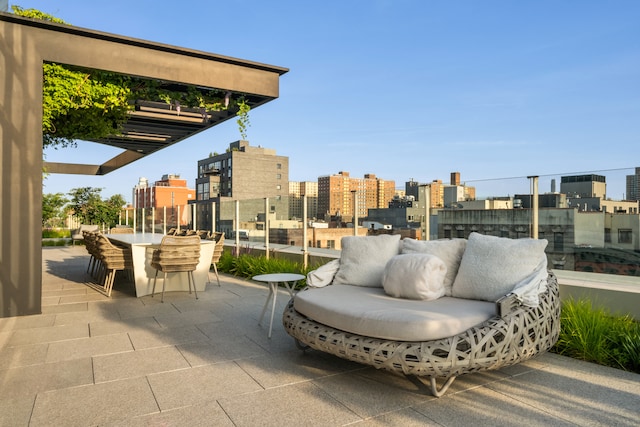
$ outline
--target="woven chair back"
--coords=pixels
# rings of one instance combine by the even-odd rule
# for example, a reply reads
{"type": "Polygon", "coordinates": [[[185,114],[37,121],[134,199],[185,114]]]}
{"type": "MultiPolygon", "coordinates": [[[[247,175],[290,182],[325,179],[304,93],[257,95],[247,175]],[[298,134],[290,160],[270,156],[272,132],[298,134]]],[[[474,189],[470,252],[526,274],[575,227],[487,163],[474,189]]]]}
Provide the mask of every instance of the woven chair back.
{"type": "Polygon", "coordinates": [[[132,268],[132,259],[131,250],[115,246],[107,237],[101,234],[97,234],[97,242],[98,254],[97,258],[101,260],[104,265],[107,269],[119,270],[132,268]]]}
{"type": "Polygon", "coordinates": [[[224,249],[224,233],[218,233],[221,235],[217,236],[216,235],[217,239],[214,238],[216,241],[212,258],[212,264],[216,264],[219,261],[224,249]]]}
{"type": "Polygon", "coordinates": [[[176,272],[191,271],[195,270],[199,262],[200,252],[200,238],[197,234],[190,236],[164,236],[161,243],[160,247],[154,251],[152,261],[152,266],[158,270],[165,272],[176,272]]]}
{"type": "Polygon", "coordinates": [[[134,232],[133,228],[129,227],[114,227],[110,229],[110,234],[134,234],[134,232]]]}
{"type": "Polygon", "coordinates": [[[90,255],[96,257],[97,252],[96,239],[97,232],[85,231],[82,232],[83,236],[83,239],[85,243],[85,247],[90,255]]]}
{"type": "Polygon", "coordinates": [[[196,233],[201,239],[202,240],[210,240],[210,232],[207,230],[197,230],[196,233]]]}

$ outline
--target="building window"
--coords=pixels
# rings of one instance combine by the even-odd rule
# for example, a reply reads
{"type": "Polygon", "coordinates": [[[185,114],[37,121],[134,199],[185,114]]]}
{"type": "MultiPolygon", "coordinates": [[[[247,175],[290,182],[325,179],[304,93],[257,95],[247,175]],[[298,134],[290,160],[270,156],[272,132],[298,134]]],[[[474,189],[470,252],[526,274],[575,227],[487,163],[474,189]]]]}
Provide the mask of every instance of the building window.
{"type": "Polygon", "coordinates": [[[457,228],[456,233],[457,238],[464,238],[464,229],[458,229],[457,228]]]}
{"type": "Polygon", "coordinates": [[[282,165],[281,163],[277,163],[276,166],[277,169],[282,169],[282,165]]]}
{"type": "Polygon", "coordinates": [[[618,232],[618,243],[626,243],[631,244],[632,242],[632,231],[629,229],[619,229],[618,232]]]}
{"type": "Polygon", "coordinates": [[[605,244],[606,243],[611,243],[611,229],[609,228],[605,228],[604,237],[605,244]]]}
{"type": "Polygon", "coordinates": [[[327,240],[327,248],[330,249],[334,249],[335,247],[335,240],[327,240]]]}
{"type": "Polygon", "coordinates": [[[560,232],[554,232],[554,251],[564,251],[564,234],[560,232]]]}
{"type": "Polygon", "coordinates": [[[445,229],[444,232],[444,238],[449,239],[451,239],[452,235],[451,237],[451,229],[445,229]]]}
{"type": "Polygon", "coordinates": [[[281,174],[276,174],[276,179],[280,180],[281,178],[281,174]]]}
{"type": "Polygon", "coordinates": [[[281,185],[277,185],[276,188],[277,190],[281,190],[281,185]]]}

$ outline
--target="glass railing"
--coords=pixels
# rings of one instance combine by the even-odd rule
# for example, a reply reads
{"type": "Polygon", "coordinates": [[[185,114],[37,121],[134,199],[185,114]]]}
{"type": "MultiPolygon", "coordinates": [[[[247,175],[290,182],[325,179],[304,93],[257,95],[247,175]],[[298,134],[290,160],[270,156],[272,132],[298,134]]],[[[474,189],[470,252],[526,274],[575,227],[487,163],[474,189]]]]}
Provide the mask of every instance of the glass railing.
{"type": "Polygon", "coordinates": [[[237,200],[198,201],[189,205],[123,211],[123,220],[135,227],[136,232],[165,233],[171,229],[216,231],[225,233],[227,244],[235,247],[274,252],[336,256],[342,236],[358,234],[395,233],[418,239],[466,238],[474,232],[502,237],[517,238],[531,237],[548,240],[547,251],[550,268],[561,270],[640,276],[640,216],[637,201],[630,200],[638,190],[639,179],[634,168],[605,170],[504,178],[463,180],[456,187],[449,182],[412,183],[405,188],[396,182],[401,191],[388,208],[374,208],[365,205],[376,198],[365,197],[362,191],[349,192],[339,206],[325,206],[322,200],[310,195],[237,200]]]}

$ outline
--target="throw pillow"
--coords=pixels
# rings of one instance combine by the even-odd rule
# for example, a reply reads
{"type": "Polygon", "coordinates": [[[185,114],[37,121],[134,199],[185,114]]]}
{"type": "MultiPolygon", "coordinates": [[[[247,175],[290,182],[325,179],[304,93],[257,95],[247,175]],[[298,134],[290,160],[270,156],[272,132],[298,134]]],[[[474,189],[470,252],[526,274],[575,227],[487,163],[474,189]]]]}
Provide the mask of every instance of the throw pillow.
{"type": "Polygon", "coordinates": [[[475,232],[470,234],[452,290],[452,297],[491,301],[495,301],[501,297],[513,291],[516,285],[521,285],[524,280],[530,277],[534,277],[546,263],[545,249],[548,241],[528,238],[520,239],[510,239],[484,235],[475,232]]]}
{"type": "Polygon", "coordinates": [[[340,265],[339,259],[334,259],[307,274],[306,284],[311,287],[323,287],[331,284],[340,265]]]}
{"type": "Polygon", "coordinates": [[[399,249],[400,235],[379,235],[377,236],[346,236],[341,239],[341,248],[340,265],[332,283],[335,284],[346,284],[359,286],[376,287],[382,287],[382,275],[386,264],[391,258],[399,253],[399,249]]]}
{"type": "Polygon", "coordinates": [[[467,241],[464,239],[446,239],[430,241],[422,241],[409,238],[403,239],[402,254],[415,253],[421,253],[434,255],[443,260],[447,268],[447,272],[444,280],[445,292],[445,296],[451,296],[452,288],[455,279],[466,247],[467,241]]]}
{"type": "Polygon", "coordinates": [[[383,275],[383,288],[387,294],[394,297],[421,300],[433,300],[444,296],[445,292],[444,280],[447,272],[447,268],[443,260],[433,255],[418,253],[396,255],[390,259],[386,265],[383,275]]]}

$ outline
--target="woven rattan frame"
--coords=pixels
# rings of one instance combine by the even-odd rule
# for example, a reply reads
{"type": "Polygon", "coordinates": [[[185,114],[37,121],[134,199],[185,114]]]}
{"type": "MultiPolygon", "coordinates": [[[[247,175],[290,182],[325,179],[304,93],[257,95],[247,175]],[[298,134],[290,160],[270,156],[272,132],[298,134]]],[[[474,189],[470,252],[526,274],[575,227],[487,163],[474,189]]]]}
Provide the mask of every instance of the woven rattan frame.
{"type": "MultiPolygon", "coordinates": [[[[221,286],[218,272],[217,268],[217,264],[221,258],[224,248],[225,234],[221,232],[216,232],[212,237],[215,242],[214,250],[211,261],[211,266],[213,267],[215,275],[217,280],[218,286],[221,286]]],[[[209,282],[211,282],[210,277],[209,278],[209,282]]]]}
{"type": "Polygon", "coordinates": [[[159,248],[154,250],[152,255],[151,266],[156,269],[153,283],[152,298],[155,294],[155,290],[158,272],[163,271],[164,277],[161,302],[164,302],[164,296],[167,277],[167,273],[185,272],[188,276],[189,292],[190,294],[192,283],[196,299],[198,299],[197,291],[193,271],[196,269],[199,262],[201,246],[201,238],[196,234],[188,236],[165,235],[162,240],[159,248]]]}
{"type": "Polygon", "coordinates": [[[307,346],[349,360],[382,369],[430,379],[432,393],[439,397],[444,394],[449,386],[457,376],[484,370],[492,370],[519,363],[551,348],[557,340],[559,333],[560,300],[556,276],[550,273],[546,292],[540,295],[540,305],[535,308],[520,306],[502,316],[496,316],[460,334],[447,338],[422,342],[406,342],[385,340],[352,334],[320,324],[298,313],[293,307],[293,298],[283,313],[283,322],[286,332],[293,337],[300,348],[307,346]],[[436,379],[444,379],[445,383],[441,388],[437,388],[436,379]]]}
{"type": "Polygon", "coordinates": [[[98,248],[96,256],[101,264],[103,271],[103,289],[110,298],[117,270],[125,270],[133,271],[133,262],[131,248],[124,248],[115,246],[107,237],[97,232],[91,239],[96,238],[91,244],[98,248]]]}

